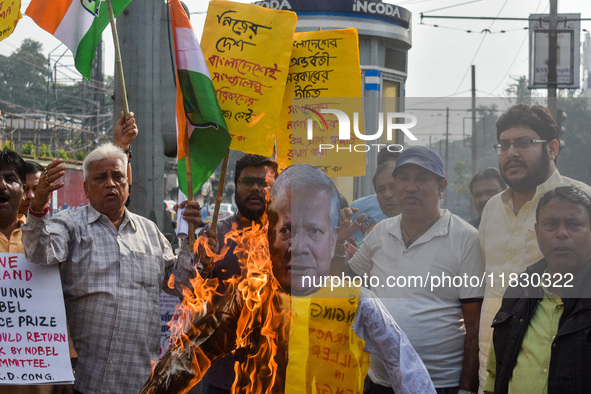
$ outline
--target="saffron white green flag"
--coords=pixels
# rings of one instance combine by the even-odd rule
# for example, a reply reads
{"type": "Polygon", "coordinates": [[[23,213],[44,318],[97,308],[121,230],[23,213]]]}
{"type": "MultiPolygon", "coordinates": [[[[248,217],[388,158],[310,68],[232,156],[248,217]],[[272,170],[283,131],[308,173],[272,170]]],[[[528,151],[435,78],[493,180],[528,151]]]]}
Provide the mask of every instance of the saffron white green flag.
{"type": "Polygon", "coordinates": [[[177,155],[179,188],[188,196],[188,183],[187,169],[191,169],[191,181],[193,188],[190,194],[195,194],[215,170],[228,150],[231,140],[211,79],[201,48],[191,25],[188,17],[179,0],[170,0],[177,72],[177,98],[176,115],[178,146],[177,155]]]}
{"type": "MultiPolygon", "coordinates": [[[[32,18],[35,23],[58,39],[71,50],[74,55],[76,69],[88,80],[91,74],[92,64],[101,35],[103,31],[109,23],[107,1],[95,0],[32,0],[25,13],[32,18]]],[[[132,0],[111,0],[115,18],[130,4],[132,0]]]]}

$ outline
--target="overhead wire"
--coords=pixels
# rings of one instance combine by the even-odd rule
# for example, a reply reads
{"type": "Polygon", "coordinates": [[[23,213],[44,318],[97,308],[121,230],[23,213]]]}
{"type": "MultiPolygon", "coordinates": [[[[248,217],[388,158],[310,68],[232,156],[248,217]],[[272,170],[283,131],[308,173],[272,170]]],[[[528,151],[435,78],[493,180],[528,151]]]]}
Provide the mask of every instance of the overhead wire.
{"type": "Polygon", "coordinates": [[[421,14],[423,14],[438,11],[453,8],[460,6],[469,4],[484,1],[482,0],[472,0],[470,1],[461,3],[443,7],[427,11],[422,12],[421,14]]]}
{"type": "MultiPolygon", "coordinates": [[[[518,58],[518,54],[522,52],[521,51],[529,35],[525,35],[516,53],[513,57],[513,60],[507,69],[507,70],[497,85],[493,90],[494,93],[505,81],[505,79],[509,73],[518,58]]],[[[536,8],[535,14],[536,13],[537,13],[541,5],[543,0],[540,0],[536,8]]],[[[549,3],[547,3],[546,6],[542,12],[542,13],[549,7],[549,3]]]]}
{"type": "MultiPolygon", "coordinates": [[[[471,69],[471,65],[474,64],[474,60],[475,60],[487,36],[488,35],[484,34],[466,70],[455,92],[459,91],[460,88],[471,69]]],[[[498,17],[505,7],[509,0],[505,0],[499,11],[496,16],[498,17]]],[[[488,30],[491,31],[490,30],[495,22],[495,20],[493,20],[489,26],[488,30]]]]}

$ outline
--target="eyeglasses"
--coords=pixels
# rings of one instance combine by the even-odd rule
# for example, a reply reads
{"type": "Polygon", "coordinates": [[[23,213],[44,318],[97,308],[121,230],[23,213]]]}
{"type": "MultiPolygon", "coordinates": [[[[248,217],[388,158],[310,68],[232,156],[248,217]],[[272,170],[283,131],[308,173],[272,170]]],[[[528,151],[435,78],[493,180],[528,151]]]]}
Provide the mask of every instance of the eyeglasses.
{"type": "Polygon", "coordinates": [[[515,150],[522,151],[529,149],[533,144],[538,143],[546,143],[550,140],[528,139],[523,140],[519,140],[511,143],[509,142],[502,142],[498,144],[492,145],[497,154],[506,153],[510,148],[512,144],[515,148],[515,150]]]}
{"type": "Polygon", "coordinates": [[[245,190],[249,190],[256,184],[260,190],[268,187],[269,185],[267,182],[266,178],[250,177],[245,177],[238,179],[238,186],[245,190]]]}

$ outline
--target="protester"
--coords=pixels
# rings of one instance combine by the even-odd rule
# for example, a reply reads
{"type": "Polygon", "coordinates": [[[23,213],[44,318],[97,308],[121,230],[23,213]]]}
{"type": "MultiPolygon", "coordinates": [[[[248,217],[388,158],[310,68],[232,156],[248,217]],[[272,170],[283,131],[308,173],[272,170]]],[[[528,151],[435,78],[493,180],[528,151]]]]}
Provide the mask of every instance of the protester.
{"type": "MultiPolygon", "coordinates": [[[[479,235],[487,276],[495,279],[524,271],[526,267],[543,258],[535,238],[535,210],[540,199],[545,193],[559,186],[574,184],[589,193],[591,188],[584,184],[561,175],[555,166],[559,149],[559,127],[546,107],[517,104],[506,111],[496,122],[498,144],[494,146],[499,156],[499,169],[503,178],[509,186],[505,191],[492,197],[484,208],[479,229],[479,235]]],[[[486,363],[492,336],[492,321],[501,304],[501,298],[505,289],[498,280],[493,282],[488,280],[481,315],[479,339],[480,382],[482,386],[486,378],[486,363]]]]}
{"type": "MultiPolygon", "coordinates": [[[[78,356],[75,372],[75,391],[88,394],[107,392],[137,392],[151,371],[151,361],[158,358],[160,331],[159,295],[161,289],[179,295],[181,285],[190,286],[188,279],[195,274],[188,245],[184,243],[177,260],[168,242],[153,222],[129,212],[124,205],[128,195],[127,170],[127,155],[113,144],[107,143],[98,147],[88,155],[83,164],[84,191],[91,204],[62,211],[48,219],[47,206],[51,193],[65,185],[58,181],[66,171],[61,159],[54,159],[44,171],[29,209],[29,215],[23,229],[23,241],[26,256],[31,262],[44,265],[59,264],[70,333],[78,356]],[[175,290],[167,288],[167,280],[174,274],[175,290]]],[[[186,201],[184,219],[193,222],[200,218],[198,203],[186,201]]]]}
{"type": "Polygon", "coordinates": [[[376,177],[380,168],[384,169],[384,165],[389,162],[395,163],[401,152],[391,152],[386,149],[381,149],[378,154],[377,161],[377,168],[374,174],[373,183],[375,194],[359,198],[354,201],[350,204],[354,214],[353,221],[359,223],[359,228],[354,232],[353,236],[358,244],[362,241],[363,237],[378,223],[386,218],[397,215],[400,211],[398,206],[395,201],[392,201],[392,197],[390,193],[392,179],[391,174],[382,173],[380,179],[380,187],[383,201],[388,200],[385,212],[378,198],[376,177]]]}
{"type": "MultiPolygon", "coordinates": [[[[0,154],[0,252],[5,253],[24,253],[22,241],[22,236],[21,225],[25,223],[26,218],[19,211],[19,207],[23,199],[23,186],[26,180],[26,164],[18,154],[11,150],[3,149],[0,154]]],[[[52,392],[52,386],[36,385],[0,385],[0,393],[15,394],[48,394],[52,392]]]]}
{"type": "Polygon", "coordinates": [[[539,201],[536,211],[535,237],[544,258],[528,267],[504,294],[501,307],[493,322],[493,340],[487,366],[489,375],[484,387],[485,391],[497,393],[591,393],[591,342],[588,337],[591,324],[591,197],[575,186],[562,186],[547,192],[539,201]]]}
{"type": "MultiPolygon", "coordinates": [[[[411,343],[425,364],[438,392],[442,393],[466,390],[475,391],[478,386],[478,349],[477,342],[479,316],[483,290],[464,281],[458,285],[434,286],[408,283],[400,286],[386,282],[392,278],[421,278],[428,281],[429,276],[444,277],[482,277],[483,266],[477,231],[465,221],[447,211],[440,208],[439,201],[447,183],[444,173],[442,160],[436,152],[424,146],[414,146],[404,150],[398,159],[393,175],[395,179],[395,196],[401,208],[401,215],[383,220],[370,232],[348,264],[353,273],[380,281],[371,287],[409,338],[411,343]]],[[[382,359],[372,355],[364,393],[391,393],[392,389],[382,359]]]]}
{"type": "MultiPolygon", "coordinates": [[[[207,224],[199,234],[203,235],[207,230],[217,241],[217,245],[228,248],[224,258],[210,267],[203,251],[200,252],[201,262],[209,267],[202,271],[202,275],[207,274],[207,278],[218,279],[217,293],[223,294],[227,288],[225,281],[233,277],[241,277],[241,267],[234,252],[237,243],[225,237],[231,231],[234,225],[239,229],[252,226],[254,222],[259,223],[266,209],[269,189],[277,176],[278,164],[274,159],[257,155],[248,154],[242,156],[236,161],[234,178],[237,212],[231,216],[220,221],[217,226],[217,239],[207,224]]],[[[234,356],[230,354],[213,363],[204,377],[202,383],[202,394],[212,394],[229,393],[234,379],[234,356]]]]}
{"type": "Polygon", "coordinates": [[[19,208],[22,200],[23,192],[23,185],[26,179],[25,172],[25,163],[18,154],[10,150],[4,149],[0,151],[0,174],[1,178],[0,189],[0,200],[2,203],[0,209],[0,245],[3,252],[12,252],[23,253],[21,238],[21,224],[25,222],[25,218],[19,214],[19,208]]]}
{"type": "Polygon", "coordinates": [[[24,186],[24,192],[23,199],[20,205],[19,210],[19,214],[27,216],[29,207],[34,197],[36,188],[40,178],[41,174],[44,169],[42,165],[34,161],[26,160],[25,163],[26,181],[23,186],[24,186]]]}
{"type": "MultiPolygon", "coordinates": [[[[266,392],[312,392],[314,387],[332,387],[323,383],[330,377],[334,363],[319,356],[319,344],[313,340],[319,336],[319,326],[329,331],[329,325],[311,313],[321,299],[326,301],[326,287],[302,284],[301,279],[306,274],[316,282],[327,275],[336,240],[339,215],[339,195],[333,183],[319,170],[307,165],[293,165],[282,172],[271,189],[271,201],[268,206],[270,259],[259,273],[250,271],[242,281],[203,317],[193,322],[197,329],[192,329],[169,351],[155,368],[154,375],[146,384],[140,393],[180,392],[207,368],[208,359],[214,359],[238,344],[236,368],[239,372],[232,391],[237,393],[266,392]],[[188,354],[195,354],[197,363],[187,368],[181,363],[188,358],[188,354]],[[262,303],[250,302],[249,293],[258,295],[262,303]],[[272,272],[266,282],[261,284],[264,277],[272,272]],[[304,309],[297,309],[296,304],[304,305],[304,309]],[[292,315],[286,316],[290,307],[292,315]]],[[[354,328],[366,339],[366,347],[388,360],[387,374],[398,393],[433,393],[434,389],[423,364],[403,333],[378,300],[368,290],[362,289],[360,298],[349,296],[339,301],[345,315],[356,312],[354,328]]],[[[359,340],[351,331],[350,322],[335,320],[332,335],[345,338],[344,345],[354,347],[359,340]]],[[[358,375],[362,366],[358,348],[357,352],[340,350],[339,357],[348,361],[345,368],[347,377],[358,375]]],[[[325,342],[322,347],[323,354],[336,351],[336,343],[325,342]]],[[[260,250],[250,249],[245,258],[250,261],[251,257],[260,255],[260,250]]],[[[355,392],[361,392],[361,386],[352,386],[345,389],[355,392]]],[[[240,239],[248,238],[239,234],[240,239]]]]}
{"type": "Polygon", "coordinates": [[[396,200],[394,193],[395,188],[394,185],[394,178],[392,174],[396,164],[396,160],[390,160],[380,165],[377,169],[373,179],[373,183],[379,205],[381,210],[387,218],[393,217],[401,213],[400,206],[396,200]]]}
{"type": "MultiPolygon", "coordinates": [[[[31,161],[23,161],[18,154],[10,150],[0,150],[0,175],[2,179],[0,187],[0,200],[4,200],[4,209],[0,209],[0,252],[7,253],[24,253],[21,225],[25,224],[26,216],[20,213],[24,199],[24,180],[30,182],[31,169],[35,169],[40,165],[31,161]],[[14,203],[19,200],[19,192],[23,197],[18,208],[14,203]],[[22,187],[20,193],[17,183],[22,187]]],[[[15,394],[51,394],[73,394],[73,386],[61,385],[0,385],[0,393],[15,394]]],[[[70,354],[72,358],[77,356],[70,342],[70,354]]]]}
{"type": "MultiPolygon", "coordinates": [[[[114,126],[114,144],[126,153],[128,160],[127,168],[128,174],[128,184],[132,185],[131,172],[131,162],[132,156],[131,143],[136,137],[139,131],[135,121],[134,114],[133,112],[129,112],[126,117],[122,111],[121,114],[114,126]]],[[[126,202],[128,207],[129,202],[126,202]]]]}
{"type": "Polygon", "coordinates": [[[478,217],[468,222],[476,228],[479,228],[482,213],[486,204],[490,198],[506,189],[506,183],[497,169],[490,167],[476,173],[473,177],[469,185],[470,191],[473,197],[473,201],[474,207],[478,213],[478,217]]]}

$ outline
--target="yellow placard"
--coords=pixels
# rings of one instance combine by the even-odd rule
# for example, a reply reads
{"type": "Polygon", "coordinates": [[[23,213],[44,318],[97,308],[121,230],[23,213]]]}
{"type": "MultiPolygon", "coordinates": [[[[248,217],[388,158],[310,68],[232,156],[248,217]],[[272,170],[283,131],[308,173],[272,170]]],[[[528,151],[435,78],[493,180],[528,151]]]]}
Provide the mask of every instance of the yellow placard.
{"type": "Polygon", "coordinates": [[[286,392],[324,393],[362,393],[364,380],[369,366],[369,354],[363,351],[364,343],[353,331],[351,326],[356,312],[360,290],[354,287],[342,287],[337,289],[323,288],[311,297],[292,297],[292,330],[289,342],[289,359],[286,380],[286,392]]]}
{"type": "MultiPolygon", "coordinates": [[[[327,99],[323,106],[338,106],[339,98],[361,97],[361,75],[359,63],[358,35],[356,29],[345,29],[295,33],[288,77],[282,106],[281,119],[282,128],[277,134],[277,145],[278,159],[281,169],[292,164],[309,164],[319,167],[330,176],[357,176],[364,175],[365,163],[365,156],[363,152],[349,152],[342,150],[338,152],[319,151],[317,138],[308,139],[306,132],[306,115],[312,113],[302,108],[297,108],[292,105],[292,98],[303,99],[314,98],[316,102],[322,101],[322,97],[327,99]]],[[[334,142],[338,137],[338,130],[335,126],[321,131],[326,142],[334,142]]]]}
{"type": "Polygon", "coordinates": [[[12,34],[18,22],[22,17],[20,10],[21,4],[21,0],[10,0],[6,1],[0,1],[0,41],[6,38],[12,34]]]}
{"type": "Polygon", "coordinates": [[[202,41],[202,49],[221,108],[232,139],[230,148],[247,153],[271,156],[274,148],[275,134],[279,124],[280,104],[283,97],[289,66],[292,44],[297,18],[294,12],[273,10],[250,4],[244,4],[221,0],[215,0],[210,3],[205,23],[202,41]]]}

